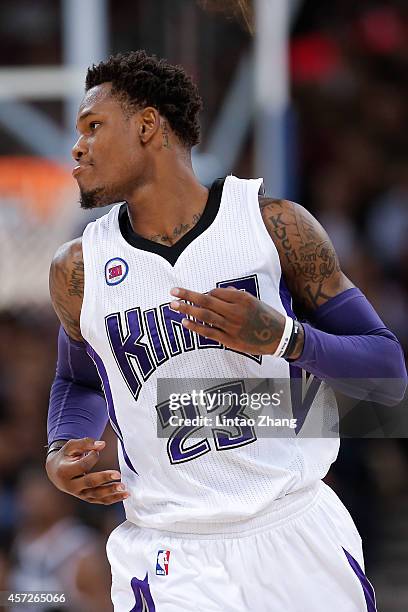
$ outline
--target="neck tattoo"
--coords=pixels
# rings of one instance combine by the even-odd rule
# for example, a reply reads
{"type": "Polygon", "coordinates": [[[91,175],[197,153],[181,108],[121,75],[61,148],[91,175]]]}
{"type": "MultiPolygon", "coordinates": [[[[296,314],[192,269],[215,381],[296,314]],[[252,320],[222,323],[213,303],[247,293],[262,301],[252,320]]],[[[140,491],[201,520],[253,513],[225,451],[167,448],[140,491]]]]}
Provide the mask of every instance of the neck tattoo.
{"type": "Polygon", "coordinates": [[[197,224],[202,215],[201,213],[197,213],[193,215],[192,223],[188,224],[184,224],[182,223],[174,227],[171,234],[158,234],[149,236],[148,240],[161,244],[165,244],[170,246],[175,243],[179,239],[193,227],[197,224]]]}
{"type": "Polygon", "coordinates": [[[163,143],[163,147],[170,149],[171,147],[169,139],[169,131],[168,126],[166,121],[163,121],[162,126],[163,143]]]}

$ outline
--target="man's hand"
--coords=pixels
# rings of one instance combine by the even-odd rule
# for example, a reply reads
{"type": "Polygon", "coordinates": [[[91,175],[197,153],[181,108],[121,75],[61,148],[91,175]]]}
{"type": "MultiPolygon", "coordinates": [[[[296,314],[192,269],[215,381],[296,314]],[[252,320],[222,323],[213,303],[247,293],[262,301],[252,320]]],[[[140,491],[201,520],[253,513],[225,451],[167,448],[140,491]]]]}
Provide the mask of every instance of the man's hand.
{"type": "MultiPolygon", "coordinates": [[[[276,351],[284,330],[285,322],[285,316],[247,292],[240,291],[232,287],[227,289],[223,288],[214,289],[205,294],[200,293],[181,288],[175,288],[171,290],[171,295],[180,299],[170,302],[170,307],[194,319],[183,319],[183,325],[188,329],[194,331],[203,336],[219,342],[225,346],[237,351],[253,354],[272,354],[276,351]]],[[[296,348],[291,357],[295,358],[300,355],[303,344],[303,332],[296,348]]]]}
{"type": "Polygon", "coordinates": [[[46,471],[51,482],[60,490],[88,502],[107,505],[122,501],[130,496],[120,481],[121,475],[117,470],[110,470],[89,473],[98,461],[100,451],[104,449],[105,441],[95,441],[90,438],[68,440],[61,449],[49,454],[46,461],[46,471]]]}

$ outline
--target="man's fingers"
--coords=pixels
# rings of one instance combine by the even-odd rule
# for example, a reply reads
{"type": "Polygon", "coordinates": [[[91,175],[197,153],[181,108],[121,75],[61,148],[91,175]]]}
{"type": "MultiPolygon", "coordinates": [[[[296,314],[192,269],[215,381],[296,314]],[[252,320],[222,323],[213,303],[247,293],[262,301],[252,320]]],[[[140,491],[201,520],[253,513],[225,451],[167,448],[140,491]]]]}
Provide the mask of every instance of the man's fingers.
{"type": "Polygon", "coordinates": [[[108,484],[113,484],[113,481],[120,481],[121,476],[118,471],[106,470],[108,471],[94,472],[88,473],[83,476],[80,485],[85,489],[89,489],[103,485],[108,484]]]}
{"type": "Polygon", "coordinates": [[[92,450],[84,456],[77,460],[73,465],[77,474],[84,474],[91,471],[91,470],[95,465],[99,459],[99,452],[92,450]]]}
{"type": "Polygon", "coordinates": [[[242,296],[246,297],[248,295],[246,292],[238,290],[234,287],[230,287],[226,288],[213,288],[208,294],[222,301],[229,303],[236,304],[238,299],[242,299],[242,296]]]}
{"type": "Polygon", "coordinates": [[[124,496],[121,494],[116,494],[101,498],[87,497],[86,500],[87,502],[92,503],[106,505],[111,505],[111,504],[124,501],[130,495],[126,495],[124,496]]]}
{"type": "Polygon", "coordinates": [[[90,438],[68,441],[60,452],[55,453],[55,457],[47,462],[47,472],[50,478],[59,489],[86,501],[94,503],[109,504],[125,500],[129,495],[125,487],[120,481],[121,475],[118,470],[107,470],[96,472],[90,472],[98,461],[100,451],[106,446],[104,441],[96,441],[90,438]]]}
{"type": "MultiPolygon", "coordinates": [[[[212,311],[220,315],[228,317],[234,310],[234,300],[219,299],[218,295],[220,294],[215,295],[214,292],[219,290],[212,290],[207,293],[201,293],[181,288],[173,288],[170,293],[181,300],[189,302],[195,305],[212,311]]],[[[226,292],[231,296],[235,295],[235,303],[237,293],[242,293],[240,292],[224,289],[220,289],[221,292],[226,292]]]]}
{"type": "Polygon", "coordinates": [[[213,297],[220,301],[231,304],[235,304],[239,300],[248,294],[244,291],[238,291],[235,287],[221,288],[215,288],[206,293],[197,292],[183,288],[178,287],[171,289],[170,294],[181,299],[191,301],[195,303],[201,303],[201,300],[207,297],[213,297]]]}
{"type": "Polygon", "coordinates": [[[72,439],[67,442],[63,447],[63,451],[65,455],[72,456],[76,456],[92,450],[99,451],[103,450],[105,446],[105,442],[100,440],[96,441],[93,439],[88,437],[86,438],[76,439],[72,439]]]}
{"type": "Polygon", "coordinates": [[[193,321],[189,319],[183,319],[182,322],[183,326],[190,330],[195,332],[207,338],[212,339],[221,343],[222,344],[226,344],[228,340],[228,336],[222,331],[214,327],[210,327],[202,324],[198,322],[193,321]]]}
{"type": "Polygon", "coordinates": [[[214,326],[221,329],[225,329],[225,328],[228,323],[226,319],[222,316],[211,310],[206,309],[198,307],[182,301],[173,301],[170,305],[173,309],[183,313],[192,317],[197,320],[214,326]]]}
{"type": "Polygon", "coordinates": [[[83,499],[89,502],[95,503],[110,504],[127,499],[130,495],[122,483],[116,483],[112,484],[107,484],[99,486],[100,487],[91,488],[80,491],[79,496],[83,499]]]}

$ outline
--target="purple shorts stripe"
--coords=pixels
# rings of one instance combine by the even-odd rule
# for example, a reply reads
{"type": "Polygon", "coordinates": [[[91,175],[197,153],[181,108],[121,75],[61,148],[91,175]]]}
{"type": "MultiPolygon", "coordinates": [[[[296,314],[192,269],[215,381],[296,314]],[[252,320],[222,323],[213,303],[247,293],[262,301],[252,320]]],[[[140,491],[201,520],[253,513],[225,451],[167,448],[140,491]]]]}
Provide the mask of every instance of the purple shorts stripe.
{"type": "Polygon", "coordinates": [[[358,562],[354,558],[347,550],[343,548],[343,550],[349,563],[359,580],[363,589],[364,594],[366,602],[368,612],[377,612],[374,589],[364,573],[358,562]]]}
{"type": "Polygon", "coordinates": [[[103,389],[107,404],[109,417],[113,428],[120,442],[125,462],[130,469],[137,474],[137,473],[130,460],[125,449],[122,433],[118,423],[114,407],[113,399],[109,381],[106,369],[102,360],[90,344],[86,342],[87,351],[89,355],[94,362],[102,382],[103,389]]]}
{"type": "Polygon", "coordinates": [[[148,572],[143,580],[141,580],[134,576],[131,581],[131,585],[135,599],[135,605],[130,612],[156,612],[155,605],[151,594],[150,587],[148,580],[148,572]]]}

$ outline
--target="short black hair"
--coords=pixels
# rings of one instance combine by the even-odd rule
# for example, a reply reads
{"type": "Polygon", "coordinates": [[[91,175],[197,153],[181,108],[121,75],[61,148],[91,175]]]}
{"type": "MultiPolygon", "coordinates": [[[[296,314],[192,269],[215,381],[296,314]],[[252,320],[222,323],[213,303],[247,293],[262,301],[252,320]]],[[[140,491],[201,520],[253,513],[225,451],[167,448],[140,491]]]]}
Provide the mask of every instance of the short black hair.
{"type": "Polygon", "coordinates": [[[196,86],[181,66],[172,65],[167,60],[158,58],[154,55],[148,55],[143,49],[114,55],[96,65],[89,66],[86,77],[85,91],[106,82],[112,82],[112,93],[117,94],[127,107],[134,109],[152,105],[168,121],[170,126],[183,145],[190,148],[200,142],[200,128],[198,116],[202,108],[202,101],[196,86]]]}

